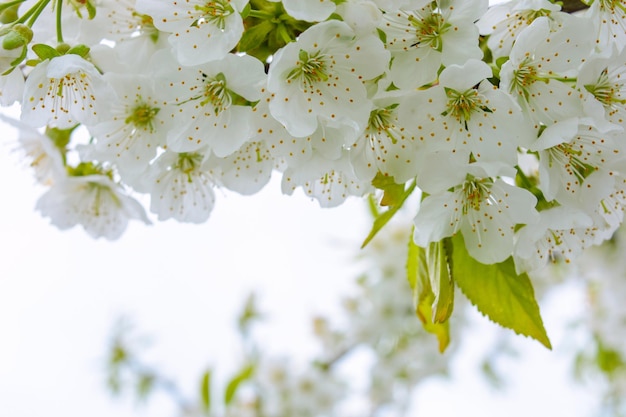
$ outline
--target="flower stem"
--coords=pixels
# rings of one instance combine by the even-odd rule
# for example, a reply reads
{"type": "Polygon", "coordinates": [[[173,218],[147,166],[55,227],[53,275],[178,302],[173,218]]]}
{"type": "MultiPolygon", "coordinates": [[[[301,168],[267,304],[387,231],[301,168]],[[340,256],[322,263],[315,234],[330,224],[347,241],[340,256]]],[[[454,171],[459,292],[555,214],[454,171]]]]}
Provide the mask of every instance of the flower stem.
{"type": "Polygon", "coordinates": [[[51,0],[41,0],[32,7],[19,18],[15,23],[23,23],[27,22],[27,26],[31,27],[35,22],[44,9],[48,4],[51,0]]]}
{"type": "Polygon", "coordinates": [[[57,41],[58,43],[62,43],[64,42],[63,38],[62,29],[62,8],[63,0],[57,0],[56,9],[56,27],[57,41]]]}
{"type": "Polygon", "coordinates": [[[251,17],[266,20],[270,20],[274,18],[275,16],[274,14],[266,12],[259,10],[250,10],[248,16],[249,17],[251,17]]]}

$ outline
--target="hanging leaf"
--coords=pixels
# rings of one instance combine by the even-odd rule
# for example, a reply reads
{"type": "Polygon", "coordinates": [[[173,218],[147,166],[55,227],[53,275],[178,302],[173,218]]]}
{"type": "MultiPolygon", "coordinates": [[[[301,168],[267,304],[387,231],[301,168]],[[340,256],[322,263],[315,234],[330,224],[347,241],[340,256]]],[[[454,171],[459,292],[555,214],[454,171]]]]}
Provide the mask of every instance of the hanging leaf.
{"type": "Polygon", "coordinates": [[[452,278],[447,248],[452,249],[447,238],[441,241],[431,243],[426,250],[427,272],[434,298],[432,306],[432,319],[433,323],[443,323],[447,321],[452,314],[454,302],[454,284],[452,278]]]}
{"type": "Polygon", "coordinates": [[[391,202],[389,209],[381,213],[375,220],[372,229],[362,244],[361,248],[364,248],[376,235],[389,221],[393,217],[416,188],[416,184],[414,180],[405,191],[402,184],[402,194],[398,196],[396,187],[388,187],[389,191],[385,190],[388,196],[388,200],[385,200],[385,196],[382,196],[386,203],[391,202]]]}
{"type": "Polygon", "coordinates": [[[415,244],[411,235],[408,252],[407,269],[407,278],[411,287],[417,315],[426,331],[433,334],[437,337],[439,344],[439,351],[443,353],[449,344],[450,340],[449,321],[439,322],[433,322],[433,315],[435,299],[435,295],[432,289],[428,272],[428,263],[426,257],[426,251],[415,244]]]}
{"type": "Polygon", "coordinates": [[[551,344],[543,324],[539,309],[529,277],[525,274],[517,275],[515,271],[515,267],[512,257],[499,264],[486,265],[477,261],[470,256],[466,249],[462,235],[459,233],[452,238],[452,251],[453,273],[455,282],[470,301],[482,313],[494,322],[525,336],[531,337],[551,350],[551,344]]]}

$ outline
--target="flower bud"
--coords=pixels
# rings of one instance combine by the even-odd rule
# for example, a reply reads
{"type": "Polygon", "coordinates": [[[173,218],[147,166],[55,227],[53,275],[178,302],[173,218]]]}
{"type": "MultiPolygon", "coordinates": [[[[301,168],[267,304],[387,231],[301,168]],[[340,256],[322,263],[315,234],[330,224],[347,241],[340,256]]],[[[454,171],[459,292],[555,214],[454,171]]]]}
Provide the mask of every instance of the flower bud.
{"type": "Polygon", "coordinates": [[[11,50],[16,49],[22,47],[26,45],[31,41],[33,37],[33,33],[31,29],[27,26],[22,24],[17,24],[11,28],[9,32],[3,37],[2,42],[2,47],[6,50],[11,50]]]}
{"type": "Polygon", "coordinates": [[[62,55],[66,54],[71,48],[67,43],[61,43],[57,45],[56,50],[62,55]]]}

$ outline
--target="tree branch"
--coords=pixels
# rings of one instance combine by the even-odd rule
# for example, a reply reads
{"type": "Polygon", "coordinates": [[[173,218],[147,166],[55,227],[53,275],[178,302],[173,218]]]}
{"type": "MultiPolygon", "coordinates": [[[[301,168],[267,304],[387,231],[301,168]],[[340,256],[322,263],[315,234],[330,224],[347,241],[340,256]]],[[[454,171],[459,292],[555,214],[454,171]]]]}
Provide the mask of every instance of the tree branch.
{"type": "Polygon", "coordinates": [[[561,1],[562,5],[562,11],[568,13],[572,13],[585,9],[587,9],[589,6],[583,3],[582,1],[578,0],[563,0],[561,1]]]}

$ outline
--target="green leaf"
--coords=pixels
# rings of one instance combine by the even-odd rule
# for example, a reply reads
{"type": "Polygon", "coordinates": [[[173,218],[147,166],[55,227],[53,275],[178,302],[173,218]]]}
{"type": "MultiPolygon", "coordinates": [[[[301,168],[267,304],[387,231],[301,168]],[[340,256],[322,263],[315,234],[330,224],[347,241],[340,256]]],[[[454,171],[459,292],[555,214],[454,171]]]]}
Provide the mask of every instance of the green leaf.
{"type": "Polygon", "coordinates": [[[448,239],[437,242],[432,242],[426,250],[427,270],[431,288],[434,296],[432,307],[432,319],[433,323],[443,323],[447,321],[452,314],[454,303],[454,283],[452,279],[449,257],[451,253],[451,245],[448,239]]]}
{"type": "Polygon", "coordinates": [[[48,45],[44,44],[33,44],[32,47],[33,52],[43,61],[47,59],[52,59],[61,55],[56,49],[48,45]]]}
{"type": "Polygon", "coordinates": [[[246,52],[252,50],[261,46],[265,42],[267,38],[269,33],[275,29],[275,24],[267,20],[263,21],[257,25],[247,28],[240,39],[238,47],[238,51],[242,52],[246,52]]]}
{"type": "Polygon", "coordinates": [[[388,210],[380,214],[374,221],[373,227],[361,246],[363,249],[376,235],[389,221],[396,213],[402,206],[408,197],[414,191],[416,187],[416,183],[413,181],[397,200],[394,205],[390,206],[388,210]]]}
{"type": "Polygon", "coordinates": [[[437,323],[433,321],[433,304],[435,300],[435,295],[432,290],[428,273],[428,269],[426,255],[426,251],[415,244],[411,235],[409,243],[407,266],[407,278],[411,287],[413,295],[413,299],[416,309],[416,314],[422,323],[425,330],[430,333],[434,334],[437,338],[439,343],[439,351],[443,353],[449,344],[450,340],[449,323],[446,321],[442,323],[437,323]]]}
{"type": "Polygon", "coordinates": [[[453,273],[455,282],[464,294],[477,309],[495,323],[536,340],[551,350],[551,344],[544,327],[531,282],[527,274],[517,275],[513,259],[509,258],[502,263],[489,265],[482,264],[471,257],[467,251],[461,234],[457,233],[452,239],[452,251],[453,273]]]}
{"type": "Polygon", "coordinates": [[[393,206],[398,204],[402,199],[404,192],[404,184],[397,184],[392,176],[387,176],[379,172],[378,172],[375,177],[372,181],[372,185],[376,188],[384,191],[384,193],[380,203],[381,206],[393,206]]]}
{"type": "Polygon", "coordinates": [[[239,372],[231,379],[226,388],[224,396],[224,401],[225,405],[229,405],[234,398],[238,388],[244,382],[249,379],[253,376],[256,367],[252,364],[248,364],[239,372]]]}
{"type": "Polygon", "coordinates": [[[211,371],[207,370],[203,375],[201,382],[200,393],[201,394],[202,408],[205,414],[209,415],[210,410],[211,406],[211,371]]]}

